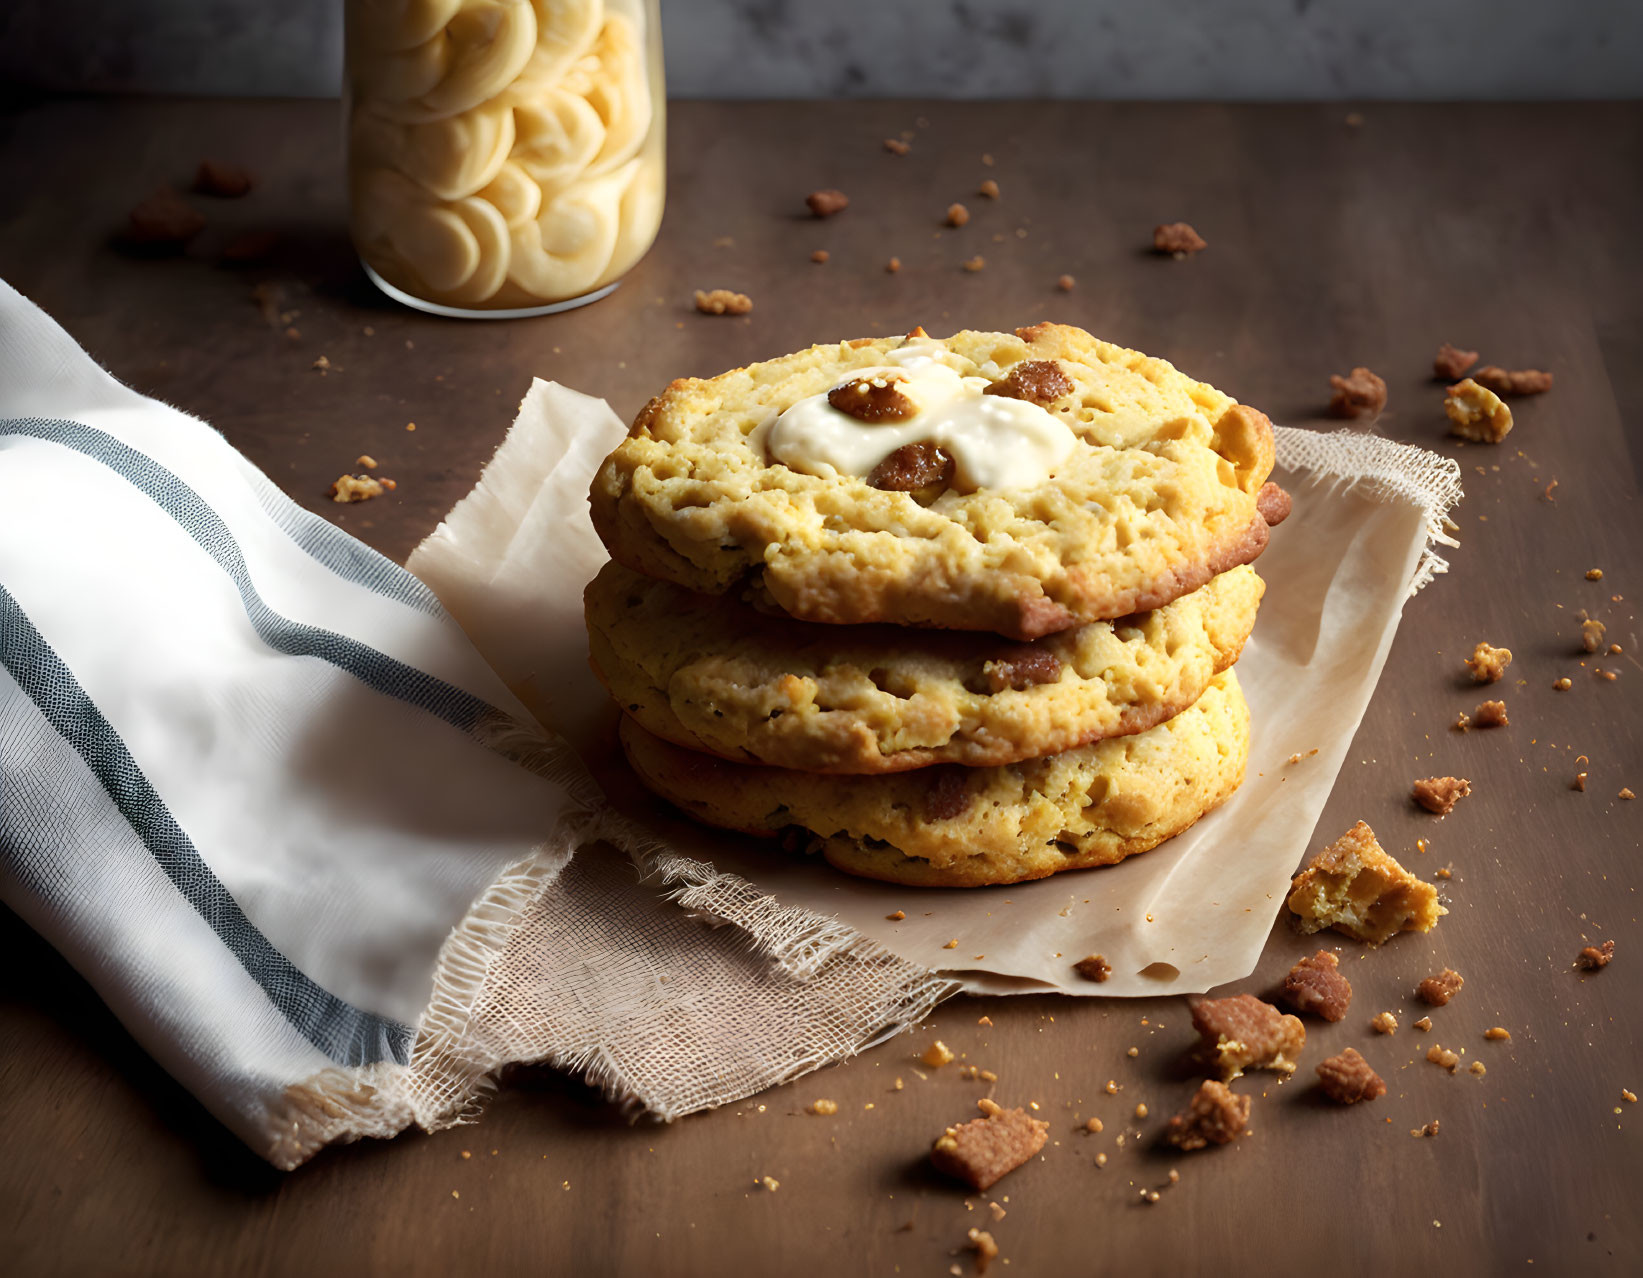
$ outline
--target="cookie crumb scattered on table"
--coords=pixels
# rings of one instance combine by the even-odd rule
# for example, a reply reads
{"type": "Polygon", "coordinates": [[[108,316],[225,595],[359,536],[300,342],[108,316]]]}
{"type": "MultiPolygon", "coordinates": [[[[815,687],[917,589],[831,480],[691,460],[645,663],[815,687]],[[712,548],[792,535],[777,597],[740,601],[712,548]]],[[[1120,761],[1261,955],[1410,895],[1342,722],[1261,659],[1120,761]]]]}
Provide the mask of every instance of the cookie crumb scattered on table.
{"type": "Polygon", "coordinates": [[[194,188],[197,192],[223,198],[239,198],[250,192],[255,183],[254,177],[247,169],[204,159],[199,165],[195,175],[194,188]]]}
{"type": "Polygon", "coordinates": [[[893,154],[904,157],[911,149],[910,144],[899,139],[891,138],[886,138],[883,143],[884,149],[893,154]]]}
{"type": "Polygon", "coordinates": [[[745,294],[726,289],[721,288],[708,291],[696,290],[694,297],[696,310],[705,314],[720,315],[724,314],[737,315],[748,314],[753,308],[752,300],[745,294]]]}
{"type": "Polygon", "coordinates": [[[366,475],[357,476],[344,474],[332,483],[327,495],[336,503],[345,504],[361,502],[380,496],[384,490],[384,485],[376,479],[366,475]]]}
{"type": "Polygon", "coordinates": [[[940,1068],[955,1059],[954,1055],[944,1042],[938,1039],[929,1044],[919,1057],[922,1063],[931,1068],[940,1068]]]}
{"type": "Polygon", "coordinates": [[[1445,967],[1440,973],[1423,979],[1417,987],[1416,994],[1422,1001],[1432,1006],[1444,1006],[1464,987],[1464,978],[1451,968],[1445,967]]]}
{"type": "Polygon", "coordinates": [[[1481,385],[1471,377],[1447,387],[1444,409],[1450,421],[1450,433],[1467,441],[1499,444],[1513,428],[1512,412],[1496,393],[1481,385]]]}
{"type": "Polygon", "coordinates": [[[1427,1061],[1438,1065],[1453,1074],[1458,1068],[1460,1058],[1457,1053],[1449,1049],[1443,1048],[1440,1044],[1434,1043],[1428,1050],[1426,1056],[1427,1061]]]}
{"type": "Polygon", "coordinates": [[[1512,662],[1512,653],[1509,648],[1493,646],[1486,641],[1480,641],[1475,647],[1470,657],[1463,661],[1475,683],[1490,683],[1498,681],[1512,662]]]}
{"type": "Polygon", "coordinates": [[[983,197],[996,200],[1000,195],[1000,190],[997,182],[990,178],[984,180],[978,188],[978,194],[983,197]]]}
{"type": "Polygon", "coordinates": [[[985,258],[978,254],[962,262],[963,270],[970,273],[975,273],[984,270],[986,266],[985,258]]]}
{"type": "Polygon", "coordinates": [[[1084,979],[1099,983],[1105,982],[1110,976],[1112,968],[1102,954],[1092,954],[1072,965],[1073,969],[1084,979]]]}
{"type": "Polygon", "coordinates": [[[1382,849],[1368,824],[1359,822],[1342,837],[1316,854],[1292,883],[1286,905],[1300,918],[1303,931],[1314,932],[1328,926],[1372,945],[1380,945],[1402,930],[1430,931],[1447,911],[1438,901],[1436,888],[1413,875],[1382,849]]]}
{"type": "Polygon", "coordinates": [[[1353,367],[1347,377],[1335,374],[1329,378],[1332,391],[1328,409],[1332,416],[1350,419],[1363,415],[1378,416],[1387,402],[1387,389],[1384,380],[1367,367],[1353,367]]]}
{"type": "Polygon", "coordinates": [[[1153,234],[1153,247],[1155,252],[1170,255],[1180,260],[1207,248],[1207,241],[1202,238],[1191,225],[1185,222],[1176,222],[1156,225],[1153,234]]]}
{"type": "Polygon", "coordinates": [[[1397,1017],[1390,1011],[1382,1011],[1372,1018],[1370,1025],[1378,1033],[1388,1035],[1394,1035],[1398,1027],[1397,1017]]]}
{"type": "Polygon", "coordinates": [[[1511,1041],[1511,1033],[1503,1027],[1498,1026],[1489,1028],[1485,1031],[1483,1036],[1486,1040],[1493,1041],[1511,1041]]]}
{"type": "Polygon", "coordinates": [[[1608,940],[1597,946],[1585,946],[1577,956],[1576,967],[1585,970],[1596,970],[1605,967],[1612,961],[1615,945],[1614,940],[1608,940]]]}
{"type": "Polygon", "coordinates": [[[966,225],[970,219],[969,210],[961,203],[955,202],[950,204],[946,212],[945,221],[947,225],[956,228],[960,228],[966,225]]]}
{"type": "Polygon", "coordinates": [[[937,1170],[965,1182],[978,1192],[984,1192],[1004,1176],[1039,1152],[1047,1141],[1048,1122],[1030,1117],[1021,1107],[1008,1110],[985,1098],[977,1103],[983,1117],[948,1128],[932,1147],[931,1160],[937,1170]]]}
{"type": "Polygon", "coordinates": [[[841,191],[833,188],[815,190],[806,197],[805,202],[813,215],[819,218],[831,217],[849,206],[849,197],[841,191]]]}
{"type": "Polygon", "coordinates": [[[1076,285],[1076,279],[1070,274],[1062,274],[1057,280],[1056,285],[1057,289],[1062,292],[1072,292],[1076,285]]]}
{"type": "Polygon", "coordinates": [[[1338,1054],[1323,1061],[1316,1068],[1322,1090],[1326,1096],[1340,1104],[1353,1104],[1374,1099],[1386,1093],[1386,1085],[1364,1057],[1353,1048],[1349,1047],[1338,1054]]]}
{"type": "Polygon", "coordinates": [[[1530,395],[1543,393],[1552,388],[1554,378],[1551,373],[1535,369],[1507,370],[1491,364],[1473,371],[1472,378],[1477,384],[1498,395],[1530,395]]]}
{"type": "Polygon", "coordinates": [[[1447,382],[1452,382],[1462,377],[1478,360],[1480,352],[1464,350],[1445,342],[1441,344],[1433,363],[1435,376],[1447,382]]]}
{"type": "Polygon", "coordinates": [[[1321,949],[1316,954],[1300,959],[1285,977],[1282,988],[1285,1001],[1297,1012],[1314,1014],[1329,1022],[1338,1022],[1346,1016],[1352,997],[1352,989],[1347,977],[1339,971],[1339,956],[1321,949]]]}
{"type": "Polygon", "coordinates": [[[1162,1136],[1165,1141],[1185,1152],[1204,1148],[1211,1144],[1224,1145],[1236,1139],[1246,1129],[1251,1105],[1251,1096],[1234,1094],[1224,1083],[1212,1079],[1204,1081],[1189,1102],[1188,1108],[1170,1119],[1162,1136]]]}
{"type": "Polygon", "coordinates": [[[1296,1016],[1281,1013],[1277,1008],[1247,993],[1219,999],[1199,999],[1190,1006],[1193,1026],[1200,1035],[1208,1057],[1224,1082],[1230,1082],[1248,1069],[1266,1069],[1285,1074],[1294,1073],[1297,1057],[1306,1040],[1304,1025],[1296,1016]]]}
{"type": "Polygon", "coordinates": [[[1506,704],[1501,699],[1481,702],[1476,709],[1474,719],[1476,726],[1480,728],[1503,726],[1509,726],[1506,704]]]}

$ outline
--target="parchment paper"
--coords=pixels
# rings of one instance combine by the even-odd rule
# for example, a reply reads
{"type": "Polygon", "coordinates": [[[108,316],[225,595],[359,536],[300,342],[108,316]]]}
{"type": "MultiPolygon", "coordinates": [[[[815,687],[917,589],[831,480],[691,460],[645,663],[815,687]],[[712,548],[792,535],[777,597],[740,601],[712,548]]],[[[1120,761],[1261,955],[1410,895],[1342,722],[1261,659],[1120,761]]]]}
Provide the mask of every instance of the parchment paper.
{"type": "Polygon", "coordinates": [[[1230,801],[1174,840],[1114,867],[1065,874],[1031,884],[965,891],[903,888],[850,878],[817,859],[784,852],[773,843],[698,827],[641,790],[614,743],[616,714],[588,666],[580,594],[607,557],[588,520],[586,496],[594,471],[626,431],[607,404],[554,384],[537,380],[479,486],[410,560],[533,714],[574,743],[619,809],[673,851],[745,878],[780,902],[833,917],[897,955],[955,977],[976,993],[1043,991],[1124,996],[1200,992],[1251,972],[1294,872],[1310,848],[1341,832],[1313,830],[1378,678],[1406,599],[1446,566],[1435,553],[1450,507],[1462,495],[1454,462],[1370,435],[1278,430],[1279,480],[1294,498],[1293,512],[1255,566],[1268,585],[1258,622],[1237,669],[1254,721],[1246,782],[1230,801]],[[1100,952],[1114,967],[1101,986],[1077,978],[1071,963],[1100,952]]]}

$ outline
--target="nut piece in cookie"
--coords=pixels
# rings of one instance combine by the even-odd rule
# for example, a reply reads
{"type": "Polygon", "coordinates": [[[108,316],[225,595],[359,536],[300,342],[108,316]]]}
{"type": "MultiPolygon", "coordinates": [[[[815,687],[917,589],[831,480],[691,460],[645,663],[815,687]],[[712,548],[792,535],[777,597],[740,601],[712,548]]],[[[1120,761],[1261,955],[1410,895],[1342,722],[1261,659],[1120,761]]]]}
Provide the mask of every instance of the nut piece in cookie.
{"type": "Polygon", "coordinates": [[[1498,395],[1527,395],[1543,393],[1552,388],[1553,375],[1548,372],[1533,369],[1507,370],[1491,364],[1476,370],[1471,378],[1479,385],[1498,395]]]}
{"type": "Polygon", "coordinates": [[[1350,1104],[1373,1099],[1385,1094],[1387,1089],[1383,1081],[1357,1050],[1349,1047],[1337,1055],[1329,1058],[1316,1067],[1321,1089],[1330,1099],[1342,1104],[1350,1104]]]}
{"type": "Polygon", "coordinates": [[[1047,406],[1073,391],[1074,383],[1054,360],[1027,360],[1014,365],[1005,379],[993,382],[985,388],[984,394],[1013,398],[1047,406]]]}
{"type": "Polygon", "coordinates": [[[1048,1123],[1031,1117],[1021,1108],[1006,1110],[986,1098],[977,1103],[984,1116],[947,1129],[934,1143],[931,1153],[932,1164],[942,1173],[964,1182],[977,1191],[984,1191],[1039,1152],[1047,1141],[1048,1123]]]}
{"type": "Polygon", "coordinates": [[[1450,434],[1473,442],[1500,443],[1513,428],[1512,412],[1494,391],[1488,389],[1470,377],[1447,388],[1444,410],[1451,422],[1450,434]]]}
{"type": "Polygon", "coordinates": [[[1412,790],[1414,800],[1423,808],[1440,816],[1448,815],[1460,799],[1469,795],[1470,785],[1467,779],[1451,777],[1434,777],[1415,781],[1412,790]]]}
{"type": "Polygon", "coordinates": [[[867,481],[870,486],[886,491],[917,492],[949,484],[952,480],[955,467],[954,459],[938,446],[928,440],[901,446],[889,454],[868,474],[867,481]]]}
{"type": "Polygon", "coordinates": [[[1060,658],[1046,648],[1023,645],[1004,654],[987,660],[983,663],[980,684],[989,693],[995,695],[1008,690],[1023,691],[1032,687],[1054,683],[1060,679],[1064,668],[1060,658]]]}
{"type": "Polygon", "coordinates": [[[1435,376],[1447,382],[1452,382],[1462,377],[1475,364],[1479,357],[1479,352],[1459,349],[1446,342],[1441,345],[1434,360],[1434,370],[1435,376]]]}
{"type": "Polygon", "coordinates": [[[1438,901],[1436,888],[1416,878],[1380,847],[1369,825],[1359,822],[1336,842],[1318,853],[1293,882],[1287,905],[1299,918],[1303,931],[1314,932],[1328,926],[1373,945],[1380,945],[1402,930],[1429,931],[1447,911],[1438,901]]]}
{"type": "Polygon", "coordinates": [[[1416,993],[1421,1000],[1429,1005],[1440,1006],[1446,1005],[1464,986],[1464,978],[1457,972],[1447,967],[1439,973],[1423,979],[1417,987],[1416,993]]]}
{"type": "Polygon", "coordinates": [[[1298,1012],[1315,1014],[1328,1022],[1337,1022],[1344,1018],[1351,1003],[1352,989],[1347,977],[1339,971],[1339,958],[1332,952],[1321,950],[1314,955],[1302,958],[1288,973],[1283,984],[1283,995],[1286,1002],[1298,1012]]]}
{"type": "Polygon", "coordinates": [[[1207,243],[1190,224],[1183,222],[1156,225],[1153,234],[1153,248],[1156,253],[1171,255],[1180,260],[1207,247],[1207,243]]]}
{"type": "Polygon", "coordinates": [[[1329,411],[1332,416],[1343,418],[1355,418],[1366,414],[1374,417],[1379,415],[1387,402],[1387,389],[1383,379],[1366,367],[1353,367],[1349,376],[1331,375],[1330,382],[1332,389],[1329,411]]]}
{"type": "Polygon", "coordinates": [[[1471,657],[1464,661],[1471,674],[1473,681],[1477,683],[1491,683],[1499,680],[1513,659],[1511,650],[1507,648],[1496,648],[1486,642],[1479,642],[1475,647],[1471,657]]]}
{"type": "Polygon", "coordinates": [[[1205,1080],[1190,1101],[1187,1109],[1171,1118],[1165,1129],[1163,1140],[1183,1151],[1191,1151],[1204,1148],[1211,1144],[1224,1145],[1236,1139],[1246,1128],[1251,1105],[1251,1096],[1234,1094],[1225,1084],[1215,1080],[1205,1080]]]}
{"type": "Polygon", "coordinates": [[[1200,999],[1191,1006],[1192,1020],[1217,1071],[1228,1082],[1240,1076],[1247,1069],[1268,1069],[1285,1074],[1293,1073],[1297,1065],[1293,1058],[1305,1043],[1305,1030],[1300,1020],[1246,993],[1221,999],[1200,999]]]}
{"type": "Polygon", "coordinates": [[[881,374],[870,378],[857,378],[835,387],[828,392],[827,399],[831,407],[857,420],[869,423],[906,420],[917,413],[917,405],[898,387],[899,377],[881,374]]]}
{"type": "Polygon", "coordinates": [[[1596,970],[1605,967],[1612,961],[1615,945],[1614,940],[1607,940],[1599,946],[1587,946],[1582,949],[1576,959],[1576,966],[1585,970],[1596,970]]]}

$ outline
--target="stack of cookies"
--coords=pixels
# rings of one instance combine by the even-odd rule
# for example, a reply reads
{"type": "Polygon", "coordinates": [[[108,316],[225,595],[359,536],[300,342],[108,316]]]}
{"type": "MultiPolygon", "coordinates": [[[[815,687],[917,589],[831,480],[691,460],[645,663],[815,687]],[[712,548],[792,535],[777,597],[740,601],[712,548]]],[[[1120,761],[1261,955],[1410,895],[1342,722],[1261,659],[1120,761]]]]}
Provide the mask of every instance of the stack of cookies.
{"type": "Polygon", "coordinates": [[[1270,482],[1274,438],[1266,417],[1159,360],[1046,323],[1011,334],[964,332],[942,342],[923,333],[822,346],[706,380],[678,380],[647,405],[597,476],[590,496],[594,524],[613,557],[585,592],[592,666],[623,711],[620,737],[630,762],[647,787],[703,823],[763,836],[789,836],[846,872],[908,885],[1000,885],[1113,862],[1156,846],[1225,800],[1243,780],[1250,720],[1232,667],[1252,629],[1264,586],[1251,567],[1289,503],[1270,482]]]}

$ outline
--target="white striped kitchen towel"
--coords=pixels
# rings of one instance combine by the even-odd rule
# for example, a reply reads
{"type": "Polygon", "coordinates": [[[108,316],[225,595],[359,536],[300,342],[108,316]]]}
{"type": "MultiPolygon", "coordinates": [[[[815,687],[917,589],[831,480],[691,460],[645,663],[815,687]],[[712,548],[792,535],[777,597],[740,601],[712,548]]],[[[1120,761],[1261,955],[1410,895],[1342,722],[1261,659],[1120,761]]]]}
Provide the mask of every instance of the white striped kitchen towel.
{"type": "Polygon", "coordinates": [[[580,1072],[627,1104],[666,1117],[738,1098],[856,1051],[880,1032],[914,1020],[955,986],[806,911],[785,909],[740,881],[692,861],[642,883],[623,854],[577,847],[606,836],[640,851],[567,746],[535,724],[420,580],[290,500],[208,425],[119,385],[38,308],[0,282],[0,897],[79,969],[142,1045],[247,1143],[279,1166],[292,1167],[329,1141],[447,1125],[473,1115],[500,1065],[542,1059],[580,1072]]]}

